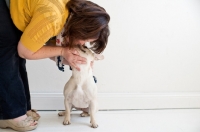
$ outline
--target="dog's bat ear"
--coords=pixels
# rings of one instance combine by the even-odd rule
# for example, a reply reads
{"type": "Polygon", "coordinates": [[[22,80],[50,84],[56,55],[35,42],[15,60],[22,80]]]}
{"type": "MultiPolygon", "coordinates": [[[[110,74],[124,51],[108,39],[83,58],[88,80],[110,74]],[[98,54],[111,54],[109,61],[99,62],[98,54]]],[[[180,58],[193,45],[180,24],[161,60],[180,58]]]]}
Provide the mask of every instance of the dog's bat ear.
{"type": "Polygon", "coordinates": [[[105,57],[101,54],[94,54],[95,60],[103,60],[104,58],[105,57]]]}

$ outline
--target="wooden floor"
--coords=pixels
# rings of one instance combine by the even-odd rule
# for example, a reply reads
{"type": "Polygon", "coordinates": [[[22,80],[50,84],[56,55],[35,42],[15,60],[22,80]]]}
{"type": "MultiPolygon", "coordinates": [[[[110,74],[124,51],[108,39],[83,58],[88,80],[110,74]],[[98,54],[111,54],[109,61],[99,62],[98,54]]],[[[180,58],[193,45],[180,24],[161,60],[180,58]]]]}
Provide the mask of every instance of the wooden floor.
{"type": "MultiPolygon", "coordinates": [[[[99,111],[97,114],[97,119],[99,127],[95,129],[90,127],[90,117],[79,117],[80,111],[73,111],[71,118],[71,125],[64,126],[62,123],[64,117],[57,116],[58,111],[39,111],[41,118],[37,129],[32,132],[200,132],[200,109],[171,109],[167,110],[138,110],[116,111],[99,111]]],[[[13,130],[9,129],[0,129],[0,132],[13,132],[13,130]]]]}

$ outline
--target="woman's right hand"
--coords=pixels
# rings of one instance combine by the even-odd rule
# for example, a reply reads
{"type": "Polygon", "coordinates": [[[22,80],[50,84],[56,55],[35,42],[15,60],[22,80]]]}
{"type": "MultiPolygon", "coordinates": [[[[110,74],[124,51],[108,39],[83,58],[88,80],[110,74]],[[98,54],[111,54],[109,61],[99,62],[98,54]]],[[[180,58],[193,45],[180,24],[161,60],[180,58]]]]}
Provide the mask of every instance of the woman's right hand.
{"type": "Polygon", "coordinates": [[[71,49],[64,47],[61,54],[62,54],[62,55],[66,60],[70,66],[76,68],[79,72],[80,70],[80,68],[76,65],[79,64],[86,64],[87,62],[86,58],[80,56],[78,51],[77,50],[73,48],[71,49]]]}

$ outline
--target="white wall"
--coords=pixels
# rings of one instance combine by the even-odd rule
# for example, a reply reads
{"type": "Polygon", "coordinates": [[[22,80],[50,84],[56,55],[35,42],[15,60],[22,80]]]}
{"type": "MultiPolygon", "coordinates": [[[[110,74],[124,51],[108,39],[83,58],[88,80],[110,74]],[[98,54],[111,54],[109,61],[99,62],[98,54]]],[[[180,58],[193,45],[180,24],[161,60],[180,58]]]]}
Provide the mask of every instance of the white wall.
{"type": "MultiPolygon", "coordinates": [[[[98,77],[98,82],[100,101],[102,109],[137,109],[141,108],[145,109],[152,108],[200,108],[200,48],[200,1],[196,0],[114,0],[92,0],[95,2],[104,7],[111,16],[110,28],[111,32],[108,45],[104,53],[105,60],[96,62],[94,68],[94,75],[98,77]],[[114,104],[113,101],[119,102],[114,104]]],[[[62,98],[62,94],[63,87],[71,74],[66,65],[65,67],[66,71],[63,73],[58,70],[53,62],[46,59],[47,60],[35,61],[27,61],[27,67],[29,75],[31,93],[33,94],[33,103],[37,108],[37,98],[42,96],[55,101],[53,97],[58,97],[62,98]],[[48,97],[46,93],[50,93],[48,97]]],[[[54,109],[53,106],[48,109],[54,109]]],[[[38,106],[39,110],[42,106],[38,106]]]]}

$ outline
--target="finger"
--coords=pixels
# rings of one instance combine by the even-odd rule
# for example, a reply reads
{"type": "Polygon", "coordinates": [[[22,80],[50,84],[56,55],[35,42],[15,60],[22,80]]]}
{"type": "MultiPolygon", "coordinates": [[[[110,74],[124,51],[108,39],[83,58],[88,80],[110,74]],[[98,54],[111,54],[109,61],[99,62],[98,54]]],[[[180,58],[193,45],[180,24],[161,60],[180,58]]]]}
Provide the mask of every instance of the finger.
{"type": "Polygon", "coordinates": [[[80,71],[80,69],[74,62],[71,66],[79,71],[80,71]]]}
{"type": "Polygon", "coordinates": [[[86,58],[82,57],[78,56],[80,57],[77,57],[77,61],[81,61],[83,63],[81,64],[86,64],[87,60],[86,58]]]}
{"type": "Polygon", "coordinates": [[[79,52],[75,49],[73,49],[72,52],[72,54],[77,55],[79,55],[79,52]]]}
{"type": "Polygon", "coordinates": [[[86,59],[81,57],[82,58],[78,58],[77,57],[76,62],[81,62],[81,64],[86,64],[87,62],[87,60],[86,59]]]}
{"type": "Polygon", "coordinates": [[[86,64],[87,62],[86,58],[80,57],[79,58],[78,56],[74,58],[73,62],[75,63],[82,64],[86,64]]]}
{"type": "Polygon", "coordinates": [[[77,60],[76,63],[79,64],[86,64],[86,62],[85,61],[77,60]]]}

